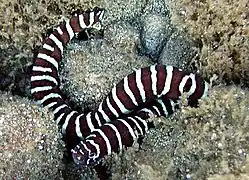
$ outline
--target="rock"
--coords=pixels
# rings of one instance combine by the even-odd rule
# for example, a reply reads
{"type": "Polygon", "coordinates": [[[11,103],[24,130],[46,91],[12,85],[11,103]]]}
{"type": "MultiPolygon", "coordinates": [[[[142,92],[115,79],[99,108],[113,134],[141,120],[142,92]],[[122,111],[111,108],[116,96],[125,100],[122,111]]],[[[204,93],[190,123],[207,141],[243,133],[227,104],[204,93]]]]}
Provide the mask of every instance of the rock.
{"type": "Polygon", "coordinates": [[[164,45],[167,41],[171,34],[173,30],[172,26],[170,22],[169,18],[161,16],[157,14],[147,14],[149,15],[142,16],[141,19],[141,29],[140,36],[141,44],[138,48],[140,54],[145,55],[149,57],[154,61],[156,62],[162,50],[164,45]]]}
{"type": "Polygon", "coordinates": [[[158,62],[162,64],[167,64],[171,65],[184,69],[186,69],[186,67],[190,62],[197,52],[196,51],[194,42],[183,32],[181,31],[175,31],[171,36],[163,49],[161,54],[160,55],[158,62]]]}
{"type": "Polygon", "coordinates": [[[150,60],[135,54],[135,47],[136,35],[132,35],[133,30],[126,29],[125,31],[117,30],[121,26],[112,26],[112,32],[118,31],[118,33],[114,33],[112,39],[116,39],[119,41],[108,41],[111,39],[97,40],[85,42],[83,41],[76,41],[69,44],[63,60],[65,64],[61,70],[62,86],[63,91],[79,106],[83,109],[94,109],[109,92],[113,86],[126,76],[136,69],[151,65],[150,60]]]}
{"type": "Polygon", "coordinates": [[[169,8],[165,1],[166,0],[151,0],[146,2],[146,6],[144,10],[144,12],[149,12],[153,14],[159,14],[163,16],[165,16],[169,15],[169,8]]]}
{"type": "Polygon", "coordinates": [[[128,0],[124,1],[120,0],[114,1],[107,1],[97,0],[95,4],[96,5],[100,7],[104,7],[106,10],[105,20],[103,22],[104,26],[107,26],[111,24],[115,23],[119,21],[130,21],[139,17],[140,17],[143,11],[142,11],[144,7],[144,4],[146,4],[146,0],[138,0],[140,1],[134,0],[128,0]]]}
{"type": "Polygon", "coordinates": [[[138,46],[138,50],[141,55],[145,55],[149,57],[155,62],[157,62],[157,60],[165,43],[173,32],[173,26],[171,23],[170,17],[168,9],[163,1],[158,0],[154,0],[147,3],[144,10],[144,14],[140,17],[140,39],[141,43],[139,47],[138,46]]]}
{"type": "Polygon", "coordinates": [[[45,109],[41,109],[32,102],[25,98],[21,98],[17,96],[13,96],[5,93],[0,93],[0,165],[0,179],[58,179],[62,178],[61,172],[64,168],[62,162],[63,148],[60,135],[56,124],[53,120],[52,114],[45,109]]]}
{"type": "Polygon", "coordinates": [[[137,51],[136,47],[140,40],[139,39],[139,28],[136,22],[130,22],[122,21],[114,24],[110,24],[106,30],[105,28],[104,34],[104,38],[109,45],[118,49],[124,53],[131,53],[135,54],[138,52],[137,51]]]}

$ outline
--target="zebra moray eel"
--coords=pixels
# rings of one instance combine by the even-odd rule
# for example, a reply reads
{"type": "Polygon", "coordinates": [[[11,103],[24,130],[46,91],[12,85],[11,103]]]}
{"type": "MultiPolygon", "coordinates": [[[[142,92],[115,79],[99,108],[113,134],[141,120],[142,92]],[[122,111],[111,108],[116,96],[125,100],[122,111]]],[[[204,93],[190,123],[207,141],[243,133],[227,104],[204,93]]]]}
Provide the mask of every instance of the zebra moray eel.
{"type": "Polygon", "coordinates": [[[140,145],[145,134],[149,129],[154,127],[154,124],[152,122],[146,121],[149,117],[154,116],[160,117],[161,115],[166,117],[170,115],[174,112],[176,108],[179,108],[178,103],[168,99],[165,95],[159,99],[150,102],[145,104],[143,108],[136,112],[131,114],[127,117],[106,123],[98,129],[93,130],[90,135],[78,144],[75,148],[71,150],[73,159],[75,163],[81,166],[93,166],[97,165],[101,161],[104,156],[109,155],[113,152],[118,153],[122,152],[122,150],[132,146],[136,142],[140,145]]]}
{"type": "MultiPolygon", "coordinates": [[[[44,40],[43,45],[34,61],[31,74],[31,95],[42,105],[52,110],[55,120],[60,127],[66,143],[75,146],[74,142],[78,142],[86,137],[93,138],[96,131],[101,132],[110,137],[118,134],[105,129],[109,126],[116,127],[118,131],[123,130],[128,133],[132,133],[131,128],[127,129],[127,123],[131,125],[130,117],[126,117],[122,120],[116,120],[116,119],[134,112],[138,112],[136,116],[141,118],[139,111],[144,104],[152,102],[156,103],[160,102],[163,107],[169,106],[169,101],[162,102],[165,98],[172,101],[178,100],[184,92],[186,92],[190,103],[196,102],[200,98],[205,97],[208,89],[208,84],[197,74],[189,73],[171,66],[159,65],[154,65],[139,69],[128,75],[117,84],[100,104],[96,110],[87,114],[83,114],[73,110],[66,104],[62,97],[60,89],[60,83],[58,73],[59,64],[62,60],[62,54],[65,47],[72,38],[79,33],[89,28],[100,30],[105,9],[96,8],[77,14],[67,21],[61,24],[44,40]],[[104,126],[105,123],[111,123],[104,126]],[[114,123],[110,121],[115,120],[114,123]],[[98,130],[95,129],[102,128],[98,130]]],[[[141,111],[151,111],[151,109],[158,109],[158,105],[149,105],[141,111]]],[[[144,135],[146,128],[141,126],[142,132],[137,124],[142,123],[137,119],[135,125],[144,135]]],[[[74,152],[81,151],[78,145],[74,152]]],[[[117,150],[116,147],[111,150],[117,150]]],[[[98,136],[96,134],[95,141],[98,136]]],[[[108,141],[112,142],[112,138],[108,141]]],[[[73,153],[74,156],[78,153],[73,153]]],[[[122,141],[124,144],[126,141],[122,141]]]]}

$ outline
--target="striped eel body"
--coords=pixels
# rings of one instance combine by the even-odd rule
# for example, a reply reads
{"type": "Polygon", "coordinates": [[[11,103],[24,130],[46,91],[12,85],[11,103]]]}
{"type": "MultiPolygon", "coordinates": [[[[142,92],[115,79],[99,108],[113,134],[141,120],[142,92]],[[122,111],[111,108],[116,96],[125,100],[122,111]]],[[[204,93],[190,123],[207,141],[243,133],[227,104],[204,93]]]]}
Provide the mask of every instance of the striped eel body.
{"type": "Polygon", "coordinates": [[[173,101],[169,99],[165,96],[161,98],[145,104],[139,111],[135,112],[124,118],[119,118],[114,121],[105,124],[98,129],[93,130],[90,135],[78,144],[75,148],[71,150],[74,161],[77,165],[84,166],[94,166],[98,164],[102,160],[104,156],[109,155],[113,152],[117,153],[121,152],[128,147],[130,147],[137,142],[140,145],[142,141],[145,134],[149,129],[154,127],[154,123],[147,121],[148,118],[152,116],[158,116],[156,117],[164,116],[166,117],[170,115],[174,112],[176,108],[179,108],[178,103],[173,101]]]}
{"type": "MultiPolygon", "coordinates": [[[[187,72],[172,66],[160,65],[154,65],[136,70],[117,83],[106,97],[100,104],[96,110],[87,114],[83,114],[73,110],[66,104],[62,97],[60,89],[60,83],[58,73],[59,64],[62,60],[62,54],[64,49],[68,43],[74,36],[88,28],[101,29],[101,21],[103,18],[104,10],[99,8],[94,8],[93,10],[84,12],[76,15],[64,23],[61,24],[44,40],[43,45],[34,61],[31,76],[31,95],[42,105],[52,110],[56,122],[60,127],[66,143],[74,147],[76,142],[85,138],[96,144],[96,139],[101,136],[106,138],[102,139],[103,142],[99,143],[99,149],[101,150],[103,144],[109,141],[110,143],[105,153],[100,152],[100,156],[97,159],[105,154],[109,154],[112,150],[116,152],[121,149],[121,145],[129,146],[133,142],[135,131],[139,134],[143,135],[147,129],[146,122],[147,117],[142,116],[140,112],[146,112],[150,114],[162,115],[167,116],[167,107],[174,107],[169,103],[179,100],[182,94],[186,92],[189,103],[195,102],[199,99],[206,96],[208,88],[208,84],[197,74],[187,72]],[[116,135],[118,137],[118,132],[122,132],[118,141],[119,145],[111,147],[116,135]],[[127,134],[129,140],[123,140],[123,132],[127,134]],[[135,112],[134,117],[129,117],[131,112],[135,112]],[[161,114],[159,108],[164,109],[161,114]],[[138,126],[141,122],[145,125],[138,126]],[[121,117],[125,117],[122,119],[117,119],[121,117]]],[[[84,143],[80,143],[83,144],[78,146],[73,150],[73,157],[76,157],[82,149],[84,143]]],[[[94,149],[97,153],[97,148],[94,149]]]]}

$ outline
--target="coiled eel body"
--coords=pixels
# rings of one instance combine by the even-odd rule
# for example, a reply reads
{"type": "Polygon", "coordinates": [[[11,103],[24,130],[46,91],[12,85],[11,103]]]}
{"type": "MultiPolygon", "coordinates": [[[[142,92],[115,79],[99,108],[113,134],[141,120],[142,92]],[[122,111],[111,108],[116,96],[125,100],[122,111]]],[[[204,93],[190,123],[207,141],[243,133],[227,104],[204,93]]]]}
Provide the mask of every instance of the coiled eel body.
{"type": "Polygon", "coordinates": [[[160,65],[154,65],[142,68],[137,70],[125,77],[118,83],[114,86],[110,92],[100,104],[96,110],[85,114],[72,110],[65,102],[61,94],[59,76],[58,77],[59,64],[62,60],[63,51],[67,44],[72,39],[79,33],[90,28],[100,30],[104,13],[104,9],[96,8],[75,15],[66,22],[59,25],[44,41],[41,49],[39,49],[38,54],[34,61],[31,76],[31,92],[34,99],[44,106],[52,110],[56,122],[60,127],[66,143],[76,145],[72,142],[81,142],[72,150],[73,158],[77,164],[86,165],[94,165],[104,156],[113,152],[118,152],[122,151],[123,147],[130,147],[138,138],[143,136],[149,128],[147,120],[151,114],[158,116],[167,116],[173,113],[176,105],[175,103],[179,100],[183,93],[186,93],[190,104],[197,102],[197,100],[206,96],[208,88],[208,84],[197,74],[187,72],[172,66],[160,65]]]}

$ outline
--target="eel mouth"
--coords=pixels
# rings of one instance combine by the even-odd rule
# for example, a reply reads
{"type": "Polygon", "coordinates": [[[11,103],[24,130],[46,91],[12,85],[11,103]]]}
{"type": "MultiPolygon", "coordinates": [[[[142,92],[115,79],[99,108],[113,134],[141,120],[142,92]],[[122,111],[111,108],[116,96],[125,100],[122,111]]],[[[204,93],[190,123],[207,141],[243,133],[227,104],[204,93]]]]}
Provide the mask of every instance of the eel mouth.
{"type": "Polygon", "coordinates": [[[83,167],[89,167],[96,166],[100,162],[97,157],[95,153],[91,152],[90,151],[85,149],[78,145],[73,149],[71,150],[72,154],[72,157],[75,163],[76,164],[83,167]]]}
{"type": "Polygon", "coordinates": [[[80,149],[76,147],[77,148],[75,148],[71,150],[72,154],[72,157],[75,163],[76,164],[80,166],[88,167],[86,166],[88,166],[87,162],[87,158],[85,153],[80,150],[80,149]]]}

